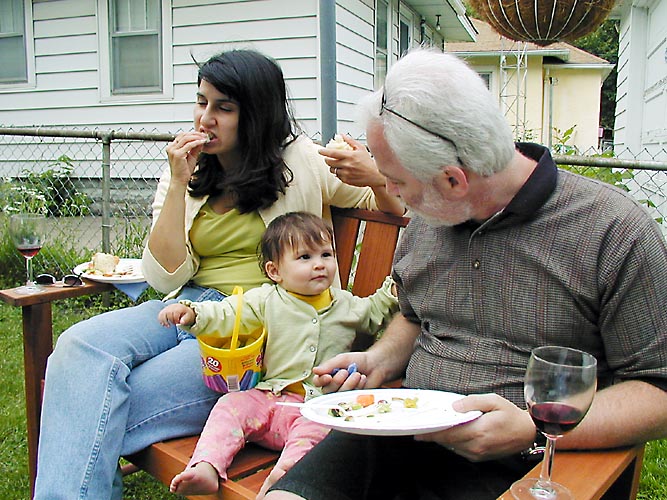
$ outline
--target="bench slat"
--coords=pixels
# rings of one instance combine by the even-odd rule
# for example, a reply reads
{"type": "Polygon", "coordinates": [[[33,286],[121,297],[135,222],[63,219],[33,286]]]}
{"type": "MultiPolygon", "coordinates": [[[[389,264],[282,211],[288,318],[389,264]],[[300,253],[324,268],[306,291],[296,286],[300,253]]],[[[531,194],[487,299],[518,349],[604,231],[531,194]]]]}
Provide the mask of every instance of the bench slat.
{"type": "MultiPolygon", "coordinates": [[[[195,496],[194,499],[203,500],[237,500],[255,498],[256,494],[278,457],[278,453],[249,443],[246,447],[237,454],[228,472],[229,481],[225,482],[219,492],[214,495],[195,496]]],[[[193,453],[199,436],[191,436],[157,443],[136,454],[126,457],[128,461],[147,472],[160,481],[168,485],[173,477],[184,469],[193,453]]]]}
{"type": "MultiPolygon", "coordinates": [[[[625,449],[581,451],[556,451],[552,472],[552,479],[564,485],[571,490],[575,499],[584,499],[597,500],[602,498],[606,500],[619,499],[632,499],[636,498],[644,451],[644,445],[625,449]],[[615,482],[621,480],[615,488],[611,489],[615,482]],[[609,495],[605,494],[609,489],[609,495]]],[[[539,477],[541,464],[537,464],[525,477],[539,477]]],[[[499,500],[514,500],[509,490],[501,496],[499,500]]]]}

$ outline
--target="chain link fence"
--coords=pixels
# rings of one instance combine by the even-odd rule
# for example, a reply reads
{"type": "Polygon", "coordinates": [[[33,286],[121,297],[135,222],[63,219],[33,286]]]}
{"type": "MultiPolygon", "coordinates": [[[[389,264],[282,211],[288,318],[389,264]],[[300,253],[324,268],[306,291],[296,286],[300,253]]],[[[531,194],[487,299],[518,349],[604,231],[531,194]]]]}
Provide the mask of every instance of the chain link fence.
{"type": "MultiPolygon", "coordinates": [[[[76,265],[88,259],[94,251],[105,251],[127,258],[140,256],[148,233],[152,201],[159,177],[167,162],[165,148],[175,135],[145,131],[112,131],[45,128],[0,128],[0,205],[4,219],[13,212],[35,210],[48,212],[49,233],[46,245],[39,256],[39,264],[51,272],[66,274],[76,265]]],[[[651,154],[646,151],[636,154],[625,151],[612,157],[610,152],[587,151],[584,155],[573,149],[556,146],[553,152],[559,165],[585,175],[598,178],[628,191],[638,200],[645,205],[667,233],[667,150],[651,154]]],[[[7,246],[6,223],[3,219],[4,241],[7,246]]]]}

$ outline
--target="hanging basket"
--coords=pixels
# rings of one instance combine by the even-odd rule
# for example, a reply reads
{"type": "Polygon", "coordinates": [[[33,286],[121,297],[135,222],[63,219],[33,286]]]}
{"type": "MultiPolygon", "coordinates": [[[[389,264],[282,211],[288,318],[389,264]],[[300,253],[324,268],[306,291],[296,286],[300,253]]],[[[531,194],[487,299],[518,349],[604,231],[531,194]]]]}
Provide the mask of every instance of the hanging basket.
{"type": "Polygon", "coordinates": [[[482,19],[488,23],[501,35],[512,40],[530,42],[543,46],[556,42],[570,42],[590,33],[599,27],[608,16],[616,0],[470,0],[470,4],[477,12],[482,19]]]}

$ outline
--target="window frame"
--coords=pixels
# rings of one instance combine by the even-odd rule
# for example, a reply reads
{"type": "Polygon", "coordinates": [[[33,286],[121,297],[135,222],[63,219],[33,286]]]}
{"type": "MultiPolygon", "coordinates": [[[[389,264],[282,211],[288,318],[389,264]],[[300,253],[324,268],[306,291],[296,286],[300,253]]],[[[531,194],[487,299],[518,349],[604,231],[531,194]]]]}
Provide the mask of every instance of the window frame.
{"type": "Polygon", "coordinates": [[[498,68],[491,65],[486,65],[482,66],[472,66],[475,71],[482,77],[488,74],[488,88],[492,95],[500,102],[500,94],[499,83],[498,68]]]}
{"type": "Polygon", "coordinates": [[[33,88],[36,86],[35,63],[34,43],[33,20],[32,0],[22,0],[24,19],[24,30],[23,34],[24,40],[24,53],[26,64],[26,80],[6,81],[0,81],[0,91],[11,89],[33,88]]]}
{"type": "Polygon", "coordinates": [[[413,20],[404,14],[402,12],[399,17],[398,26],[398,57],[399,59],[408,51],[412,48],[413,38],[413,20]],[[407,37],[404,41],[404,34],[407,37]]]}
{"type": "Polygon", "coordinates": [[[174,94],[173,85],[172,28],[171,2],[160,1],[161,24],[160,29],[162,65],[161,79],[162,83],[162,90],[144,91],[140,90],[135,92],[130,91],[113,93],[112,88],[112,64],[111,30],[109,14],[110,4],[113,0],[98,0],[97,7],[98,11],[100,54],[100,101],[105,102],[132,101],[143,100],[165,100],[172,99],[174,94]]]}
{"type": "Polygon", "coordinates": [[[375,17],[374,64],[374,87],[376,90],[383,87],[387,72],[391,63],[392,30],[391,29],[392,23],[391,6],[389,0],[376,0],[375,7],[375,17]],[[378,5],[383,4],[386,10],[385,43],[385,48],[378,47],[378,5]],[[378,56],[381,52],[384,57],[385,63],[384,74],[381,75],[379,71],[378,60],[378,56]]]}

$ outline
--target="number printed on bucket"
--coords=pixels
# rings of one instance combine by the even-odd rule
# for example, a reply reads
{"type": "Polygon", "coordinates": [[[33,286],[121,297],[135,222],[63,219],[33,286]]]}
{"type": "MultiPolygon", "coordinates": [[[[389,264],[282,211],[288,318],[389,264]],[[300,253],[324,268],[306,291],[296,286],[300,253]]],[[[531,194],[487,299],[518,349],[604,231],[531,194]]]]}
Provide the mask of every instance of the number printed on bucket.
{"type": "Polygon", "coordinates": [[[220,361],[211,356],[207,356],[206,359],[205,364],[208,369],[213,372],[216,373],[220,372],[221,368],[221,364],[220,361]]]}

